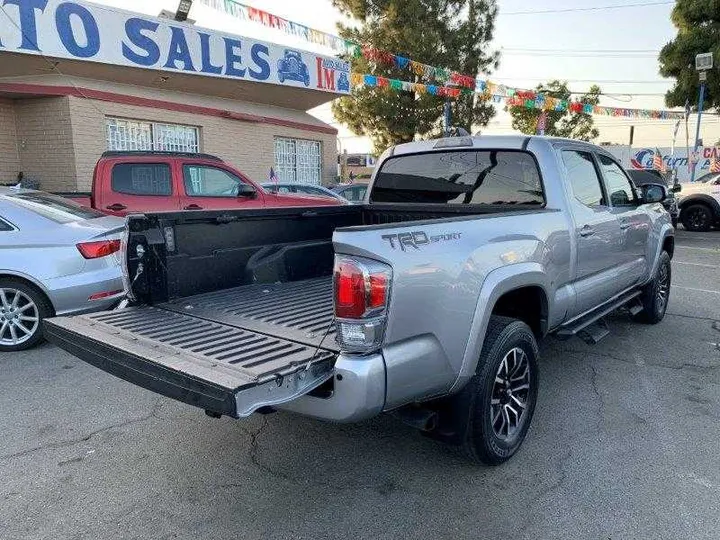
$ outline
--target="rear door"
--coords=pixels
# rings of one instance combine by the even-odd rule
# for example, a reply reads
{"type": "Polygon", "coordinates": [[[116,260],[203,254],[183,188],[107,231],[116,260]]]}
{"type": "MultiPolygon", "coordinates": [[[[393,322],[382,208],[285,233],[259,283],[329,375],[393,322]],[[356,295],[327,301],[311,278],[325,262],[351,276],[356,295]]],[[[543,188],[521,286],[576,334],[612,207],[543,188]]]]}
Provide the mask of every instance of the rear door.
{"type": "Polygon", "coordinates": [[[199,162],[184,162],[180,171],[183,191],[180,205],[182,210],[201,210],[251,208],[262,208],[265,204],[263,192],[230,168],[215,163],[211,164],[199,162]],[[244,188],[253,188],[254,193],[243,193],[244,188]]]}
{"type": "MultiPolygon", "coordinates": [[[[612,158],[599,152],[596,157],[602,174],[605,188],[611,207],[610,211],[618,222],[621,233],[621,237],[617,246],[617,275],[618,285],[623,289],[630,287],[639,281],[648,271],[649,258],[647,253],[649,232],[651,228],[651,220],[646,207],[641,206],[632,183],[622,167],[612,158]]],[[[661,204],[657,203],[657,208],[661,212],[661,204]]]]}
{"type": "Polygon", "coordinates": [[[574,317],[592,309],[622,290],[616,280],[616,267],[619,261],[617,247],[622,237],[620,226],[608,203],[598,167],[592,153],[584,150],[566,149],[561,152],[571,193],[569,198],[574,224],[574,233],[577,244],[575,284],[577,296],[576,306],[570,317],[574,317]]]}
{"type": "Polygon", "coordinates": [[[96,209],[108,214],[123,216],[133,212],[174,211],[179,210],[179,199],[176,186],[173,177],[173,165],[171,161],[165,161],[161,159],[151,160],[125,160],[111,161],[105,164],[101,171],[100,193],[94,193],[96,209]]]}

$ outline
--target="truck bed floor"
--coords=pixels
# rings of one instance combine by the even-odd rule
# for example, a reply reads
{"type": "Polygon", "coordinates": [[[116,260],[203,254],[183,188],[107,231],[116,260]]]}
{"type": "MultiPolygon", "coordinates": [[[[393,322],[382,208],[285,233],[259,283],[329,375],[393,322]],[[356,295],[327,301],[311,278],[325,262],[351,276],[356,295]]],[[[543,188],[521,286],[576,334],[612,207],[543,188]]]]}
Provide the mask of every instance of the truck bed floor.
{"type": "Polygon", "coordinates": [[[333,324],[333,294],[331,277],[284,283],[247,285],[184,298],[158,305],[159,309],[167,310],[212,322],[243,329],[334,352],[339,350],[335,341],[335,328],[333,324]]]}

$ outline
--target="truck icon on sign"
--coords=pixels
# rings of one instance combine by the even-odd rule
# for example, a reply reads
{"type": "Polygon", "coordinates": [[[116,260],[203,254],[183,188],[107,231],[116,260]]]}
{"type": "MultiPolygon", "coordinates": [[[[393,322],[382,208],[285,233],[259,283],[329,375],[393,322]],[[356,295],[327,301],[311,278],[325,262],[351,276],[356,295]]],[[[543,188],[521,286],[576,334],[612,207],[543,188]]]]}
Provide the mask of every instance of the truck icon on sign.
{"type": "Polygon", "coordinates": [[[309,71],[307,66],[302,60],[301,52],[294,50],[286,49],[283,58],[279,59],[277,64],[278,78],[279,82],[283,83],[287,80],[294,80],[302,83],[307,87],[310,83],[309,71]]]}

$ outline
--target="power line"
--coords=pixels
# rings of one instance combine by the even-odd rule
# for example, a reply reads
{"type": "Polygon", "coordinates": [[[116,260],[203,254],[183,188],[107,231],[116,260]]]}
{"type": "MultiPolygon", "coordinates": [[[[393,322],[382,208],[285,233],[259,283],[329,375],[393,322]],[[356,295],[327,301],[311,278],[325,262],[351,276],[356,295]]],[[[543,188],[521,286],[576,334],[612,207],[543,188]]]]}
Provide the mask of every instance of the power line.
{"type": "Polygon", "coordinates": [[[652,80],[648,81],[638,80],[609,80],[587,79],[570,79],[562,77],[546,77],[542,78],[524,77],[492,77],[493,80],[502,80],[509,81],[518,80],[541,81],[558,80],[570,83],[589,83],[612,84],[672,84],[673,81],[667,80],[668,81],[652,80]]]}
{"type": "Polygon", "coordinates": [[[658,53],[643,53],[621,54],[604,53],[567,52],[517,52],[502,50],[502,54],[509,56],[542,57],[584,58],[605,58],[620,59],[624,58],[628,59],[645,58],[655,58],[658,53]]]}
{"type": "Polygon", "coordinates": [[[675,1],[657,1],[655,2],[645,2],[629,4],[611,5],[582,8],[551,9],[547,10],[518,11],[514,12],[509,12],[503,13],[501,9],[499,13],[500,16],[518,15],[532,15],[541,14],[560,13],[579,12],[600,11],[618,9],[664,5],[668,5],[675,4],[675,1]]]}
{"type": "MultiPolygon", "coordinates": [[[[657,54],[660,50],[650,49],[575,49],[571,52],[592,53],[652,53],[657,54]]],[[[566,49],[555,49],[533,48],[520,48],[508,47],[506,48],[501,48],[502,51],[533,52],[543,52],[562,53],[566,52],[566,49]]]]}

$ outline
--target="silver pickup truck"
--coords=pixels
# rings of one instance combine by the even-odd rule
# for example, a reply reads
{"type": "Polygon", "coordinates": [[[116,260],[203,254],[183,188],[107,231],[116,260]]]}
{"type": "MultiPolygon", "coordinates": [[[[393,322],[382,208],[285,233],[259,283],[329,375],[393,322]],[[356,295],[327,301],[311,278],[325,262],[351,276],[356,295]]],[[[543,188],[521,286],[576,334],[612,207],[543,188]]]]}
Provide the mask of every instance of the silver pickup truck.
{"type": "Polygon", "coordinates": [[[435,438],[462,446],[472,461],[501,464],[517,451],[529,428],[538,392],[538,340],[550,335],[596,342],[607,333],[602,317],[623,306],[638,322],[657,323],[664,317],[669,295],[675,232],[661,203],[667,192],[663,185],[647,185],[636,192],[621,166],[600,147],[571,140],[520,136],[454,137],[391,147],[379,160],[364,206],[144,214],[130,217],[125,242],[125,273],[132,304],[120,310],[47,320],[46,338],[87,362],[144,388],[204,409],[211,416],[241,417],[281,409],[330,421],[355,422],[389,411],[435,438]]]}

